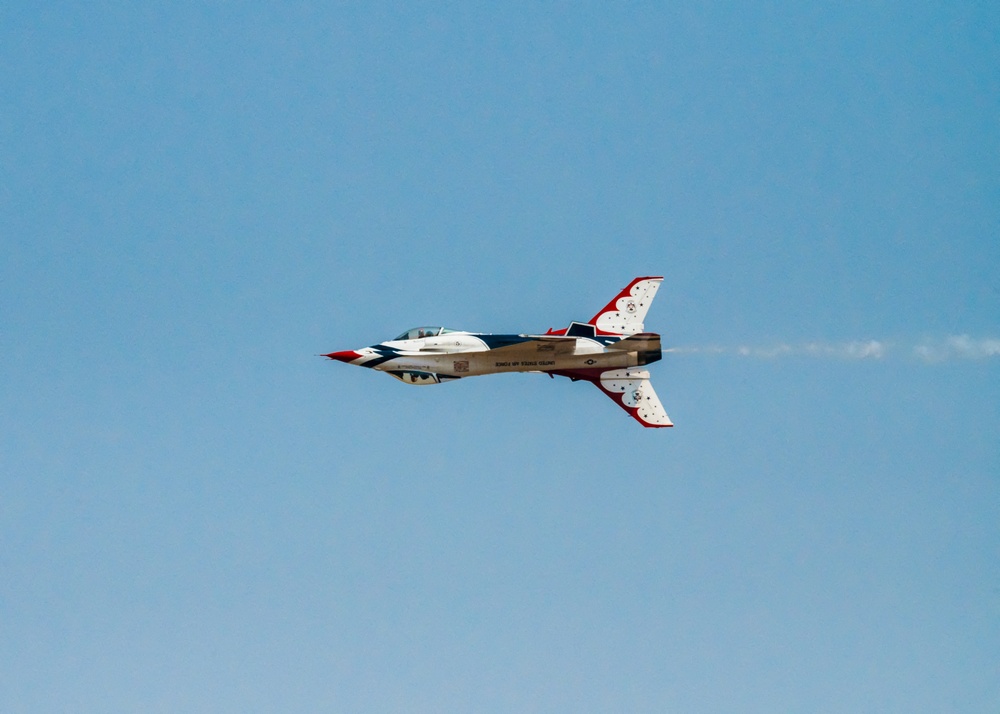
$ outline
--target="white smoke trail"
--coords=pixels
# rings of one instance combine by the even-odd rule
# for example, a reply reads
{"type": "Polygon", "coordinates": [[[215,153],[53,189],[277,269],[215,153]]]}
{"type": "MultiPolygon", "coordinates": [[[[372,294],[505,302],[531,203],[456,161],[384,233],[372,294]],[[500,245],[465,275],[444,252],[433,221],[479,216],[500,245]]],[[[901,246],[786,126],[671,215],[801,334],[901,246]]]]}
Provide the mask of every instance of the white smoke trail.
{"type": "MultiPolygon", "coordinates": [[[[814,341],[796,344],[784,343],[763,346],[743,345],[727,347],[717,345],[701,346],[678,346],[664,351],[680,354],[710,354],[717,355],[730,354],[742,357],[770,360],[786,357],[813,357],[846,360],[882,360],[897,352],[897,346],[890,341],[870,339],[841,342],[830,342],[814,341]]],[[[1000,339],[988,338],[977,339],[964,334],[931,341],[927,340],[915,345],[902,348],[902,353],[911,355],[927,363],[938,363],[961,360],[981,360],[1000,356],[1000,339]]]]}
{"type": "Polygon", "coordinates": [[[681,346],[664,351],[682,354],[734,354],[739,356],[763,359],[772,359],[788,356],[801,356],[824,357],[844,359],[882,359],[888,351],[889,345],[883,341],[869,340],[839,343],[811,342],[799,344],[782,343],[766,346],[741,345],[734,347],[710,346],[681,346]]]}
{"type": "Polygon", "coordinates": [[[1000,339],[975,339],[966,334],[950,336],[943,340],[936,341],[926,341],[915,347],[913,351],[916,356],[925,362],[936,363],[963,359],[980,360],[1000,356],[1000,339]]]}

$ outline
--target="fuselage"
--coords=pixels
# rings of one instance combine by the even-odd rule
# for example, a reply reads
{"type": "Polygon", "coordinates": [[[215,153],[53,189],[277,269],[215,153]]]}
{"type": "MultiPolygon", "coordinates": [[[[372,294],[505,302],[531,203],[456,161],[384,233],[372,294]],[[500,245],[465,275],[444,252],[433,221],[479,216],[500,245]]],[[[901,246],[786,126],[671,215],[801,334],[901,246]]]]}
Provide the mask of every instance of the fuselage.
{"type": "Polygon", "coordinates": [[[386,372],[410,384],[428,384],[466,377],[509,372],[548,372],[570,376],[578,373],[582,375],[645,365],[661,358],[659,335],[648,333],[630,336],[597,334],[591,327],[589,336],[566,335],[567,330],[542,335],[477,333],[430,327],[410,330],[395,339],[357,350],[334,354],[338,360],[386,372]]]}
{"type": "Polygon", "coordinates": [[[643,321],[663,277],[636,277],[587,322],[571,322],[567,328],[548,331],[544,334],[497,334],[452,330],[437,326],[413,328],[390,340],[360,349],[335,352],[322,355],[331,359],[384,372],[407,384],[419,385],[436,384],[473,376],[503,373],[537,372],[591,382],[627,413],[646,427],[671,427],[672,423],[650,382],[649,372],[641,367],[661,359],[660,334],[644,332],[643,321]]]}

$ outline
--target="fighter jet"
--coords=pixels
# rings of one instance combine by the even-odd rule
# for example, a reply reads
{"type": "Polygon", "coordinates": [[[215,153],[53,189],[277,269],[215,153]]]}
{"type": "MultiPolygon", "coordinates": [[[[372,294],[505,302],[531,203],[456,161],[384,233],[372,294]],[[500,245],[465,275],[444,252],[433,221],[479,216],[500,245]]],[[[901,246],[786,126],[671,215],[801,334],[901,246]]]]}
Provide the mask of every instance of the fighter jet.
{"type": "Polygon", "coordinates": [[[418,385],[438,384],[466,377],[509,372],[537,372],[591,382],[645,427],[669,427],[673,425],[651,384],[649,372],[641,368],[662,358],[660,334],[645,332],[643,322],[663,277],[637,277],[587,322],[571,322],[568,327],[539,334],[500,334],[478,333],[433,326],[413,328],[392,339],[372,346],[322,355],[331,359],[384,372],[407,384],[418,385]]]}

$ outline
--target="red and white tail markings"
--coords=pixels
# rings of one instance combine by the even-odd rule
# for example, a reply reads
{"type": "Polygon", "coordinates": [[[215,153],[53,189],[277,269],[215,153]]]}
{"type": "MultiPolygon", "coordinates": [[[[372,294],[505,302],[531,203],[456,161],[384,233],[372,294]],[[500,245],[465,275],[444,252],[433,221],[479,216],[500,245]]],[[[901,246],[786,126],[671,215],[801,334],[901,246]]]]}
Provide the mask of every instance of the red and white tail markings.
{"type": "Polygon", "coordinates": [[[639,369],[607,370],[601,374],[599,380],[592,380],[600,389],[634,418],[646,427],[673,427],[672,423],[650,382],[648,371],[639,369]]]}
{"type": "Polygon", "coordinates": [[[636,334],[644,331],[643,322],[663,278],[659,277],[640,277],[635,279],[590,320],[600,331],[617,334],[636,334]]]}

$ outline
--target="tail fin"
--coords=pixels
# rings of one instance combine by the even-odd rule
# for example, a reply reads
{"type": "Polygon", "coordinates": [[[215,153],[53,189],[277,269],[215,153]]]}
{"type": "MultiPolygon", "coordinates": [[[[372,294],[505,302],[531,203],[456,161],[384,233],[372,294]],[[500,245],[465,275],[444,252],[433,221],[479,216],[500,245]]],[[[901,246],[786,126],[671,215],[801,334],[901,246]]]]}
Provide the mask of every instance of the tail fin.
{"type": "Polygon", "coordinates": [[[650,382],[648,371],[635,369],[606,370],[599,378],[591,381],[630,415],[646,427],[673,427],[672,423],[650,382]]]}
{"type": "Polygon", "coordinates": [[[663,277],[640,277],[635,279],[590,320],[599,330],[619,334],[636,334],[644,331],[644,319],[663,277]]]}

